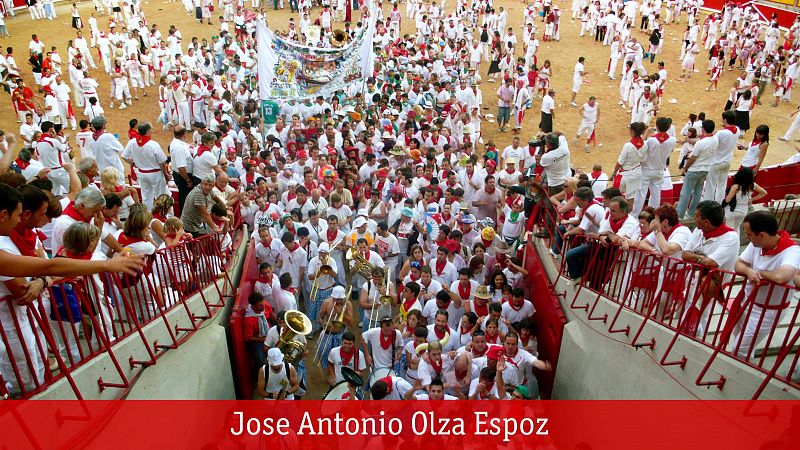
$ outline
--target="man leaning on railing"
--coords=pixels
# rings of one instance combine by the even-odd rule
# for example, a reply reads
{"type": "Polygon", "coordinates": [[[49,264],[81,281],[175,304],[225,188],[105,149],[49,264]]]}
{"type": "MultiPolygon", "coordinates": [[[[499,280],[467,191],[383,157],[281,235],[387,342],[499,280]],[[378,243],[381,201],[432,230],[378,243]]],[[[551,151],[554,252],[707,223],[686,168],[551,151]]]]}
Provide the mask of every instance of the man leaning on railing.
{"type": "MultiPolygon", "coordinates": [[[[780,323],[781,317],[788,306],[791,294],[785,286],[769,286],[769,282],[778,285],[794,285],[794,278],[800,268],[800,248],[785,230],[778,230],[778,222],[773,213],[765,210],[748,213],[744,220],[744,231],[750,243],[735,263],[736,272],[746,276],[748,280],[745,286],[745,299],[750,299],[754,288],[757,289],[753,302],[753,306],[750,313],[740,319],[734,328],[731,343],[738,346],[737,352],[739,356],[746,357],[751,351],[750,347],[767,334],[775,324],[780,323]],[[739,344],[743,325],[745,321],[744,335],[739,344]]],[[[748,310],[748,305],[742,305],[748,310]]]]}
{"type": "MultiPolygon", "coordinates": [[[[739,244],[739,236],[734,230],[724,224],[724,212],[721,204],[712,200],[707,200],[699,203],[695,212],[696,227],[689,242],[682,253],[682,259],[713,269],[721,269],[727,271],[732,271],[738,256],[739,244]]],[[[703,299],[700,305],[696,303],[692,309],[685,318],[687,325],[686,330],[697,330],[698,335],[702,336],[712,308],[709,299],[719,292],[723,281],[721,272],[710,271],[701,278],[696,278],[694,289],[701,288],[705,291],[699,297],[703,299]]]]}

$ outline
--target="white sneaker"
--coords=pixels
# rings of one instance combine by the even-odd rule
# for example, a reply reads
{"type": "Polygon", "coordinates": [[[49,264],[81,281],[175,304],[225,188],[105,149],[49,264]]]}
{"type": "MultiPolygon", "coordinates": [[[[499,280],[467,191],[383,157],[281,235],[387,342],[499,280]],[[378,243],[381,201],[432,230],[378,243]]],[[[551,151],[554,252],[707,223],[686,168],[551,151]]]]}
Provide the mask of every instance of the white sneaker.
{"type": "Polygon", "coordinates": [[[118,109],[121,110],[127,109],[127,105],[124,103],[122,103],[118,109]]]}
{"type": "Polygon", "coordinates": [[[572,102],[569,104],[573,107],[577,107],[578,106],[576,102],[572,101],[574,102],[572,102]]]}
{"type": "Polygon", "coordinates": [[[577,277],[579,278],[571,279],[567,278],[566,280],[566,284],[569,286],[576,286],[580,285],[581,281],[581,277],[577,277]]]}
{"type": "Polygon", "coordinates": [[[114,107],[114,103],[112,102],[109,106],[110,109],[113,109],[114,107]]]}
{"type": "Polygon", "coordinates": [[[585,151],[586,153],[590,153],[590,148],[589,144],[586,144],[585,147],[585,151]]]}

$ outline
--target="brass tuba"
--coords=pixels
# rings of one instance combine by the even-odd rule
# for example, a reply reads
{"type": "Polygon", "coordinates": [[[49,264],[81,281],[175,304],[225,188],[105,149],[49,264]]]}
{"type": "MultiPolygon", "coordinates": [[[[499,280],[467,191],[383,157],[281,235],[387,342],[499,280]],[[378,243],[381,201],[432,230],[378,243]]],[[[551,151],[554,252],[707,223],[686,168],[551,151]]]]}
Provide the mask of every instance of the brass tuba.
{"type": "Polygon", "coordinates": [[[286,325],[280,336],[277,348],[279,348],[284,355],[287,361],[296,365],[301,358],[305,350],[305,345],[293,339],[298,335],[308,335],[312,330],[312,324],[309,318],[305,314],[300,311],[294,310],[287,310],[284,318],[286,325]]]}
{"type": "Polygon", "coordinates": [[[348,251],[346,255],[347,259],[355,262],[354,268],[364,278],[369,280],[372,276],[373,264],[370,263],[359,253],[355,247],[351,247],[348,251]]]}
{"type": "Polygon", "coordinates": [[[339,29],[335,29],[337,30],[333,30],[331,40],[331,45],[336,48],[340,48],[344,46],[347,42],[347,35],[344,30],[339,29]]]}

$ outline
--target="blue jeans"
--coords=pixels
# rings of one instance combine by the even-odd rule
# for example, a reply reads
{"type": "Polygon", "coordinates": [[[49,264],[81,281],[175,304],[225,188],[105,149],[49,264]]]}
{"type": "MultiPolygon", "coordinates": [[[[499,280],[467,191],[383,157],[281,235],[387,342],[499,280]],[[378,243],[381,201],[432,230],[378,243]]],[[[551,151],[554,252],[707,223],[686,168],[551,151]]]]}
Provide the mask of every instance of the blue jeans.
{"type": "Polygon", "coordinates": [[[552,252],[556,254],[560,254],[561,249],[563,245],[563,235],[566,231],[566,225],[558,225],[557,229],[555,233],[555,238],[551,244],[551,248],[552,252]]]}
{"type": "Polygon", "coordinates": [[[298,0],[289,0],[290,12],[299,12],[298,0]]]}
{"type": "Polygon", "coordinates": [[[697,206],[700,201],[704,185],[708,172],[706,171],[697,171],[695,172],[687,172],[685,176],[677,207],[678,218],[682,219],[688,208],[689,216],[693,217],[695,213],[697,206]]]}
{"type": "Polygon", "coordinates": [[[586,262],[589,252],[589,244],[583,244],[569,250],[566,254],[567,269],[570,276],[573,280],[582,276],[585,271],[586,262]]]}
{"type": "Polygon", "coordinates": [[[504,127],[509,121],[510,119],[510,107],[505,107],[499,106],[498,109],[497,120],[498,126],[504,127]]]}

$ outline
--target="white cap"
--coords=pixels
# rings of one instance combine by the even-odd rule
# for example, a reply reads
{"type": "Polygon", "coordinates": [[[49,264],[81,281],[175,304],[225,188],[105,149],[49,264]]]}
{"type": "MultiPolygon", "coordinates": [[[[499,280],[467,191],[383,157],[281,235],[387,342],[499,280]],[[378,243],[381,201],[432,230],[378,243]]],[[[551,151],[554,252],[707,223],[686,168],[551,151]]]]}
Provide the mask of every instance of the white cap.
{"type": "Polygon", "coordinates": [[[298,184],[296,180],[291,180],[286,184],[289,186],[297,186],[298,184]]]}
{"type": "Polygon", "coordinates": [[[353,226],[354,228],[358,228],[367,224],[367,220],[363,217],[358,217],[354,222],[353,226]]]}
{"type": "Polygon", "coordinates": [[[324,242],[320,244],[318,248],[318,251],[324,253],[329,253],[330,250],[329,245],[329,244],[324,242]]]}
{"type": "Polygon", "coordinates": [[[332,291],[331,297],[335,299],[344,299],[345,297],[345,291],[344,287],[340,286],[335,286],[332,291]]]}
{"type": "Polygon", "coordinates": [[[281,365],[283,362],[284,356],[280,349],[273,347],[268,352],[268,364],[272,366],[281,365]]]}

